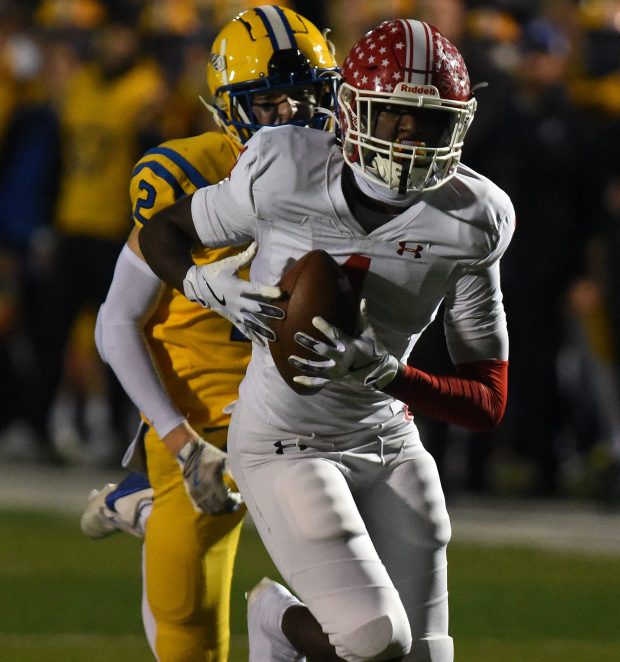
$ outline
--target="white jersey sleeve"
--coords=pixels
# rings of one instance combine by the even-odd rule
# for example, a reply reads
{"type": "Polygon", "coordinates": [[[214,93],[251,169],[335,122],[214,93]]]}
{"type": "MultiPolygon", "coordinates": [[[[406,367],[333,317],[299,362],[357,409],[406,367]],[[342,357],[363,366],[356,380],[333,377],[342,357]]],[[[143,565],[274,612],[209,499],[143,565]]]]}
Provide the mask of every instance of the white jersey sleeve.
{"type": "Polygon", "coordinates": [[[144,332],[144,325],[158,302],[163,287],[162,283],[143,260],[125,244],[118,258],[112,282],[105,301],[100,308],[97,319],[96,344],[101,356],[112,368],[126,392],[137,407],[151,423],[161,438],[185,420],[167,393],[147,344],[144,332]]]}
{"type": "Polygon", "coordinates": [[[484,270],[466,270],[445,298],[444,326],[447,345],[452,361],[456,364],[489,359],[508,360],[508,335],[500,285],[499,262],[496,261],[484,270]]]}
{"type": "Polygon", "coordinates": [[[255,236],[255,208],[252,190],[254,182],[258,175],[260,156],[260,141],[253,139],[247,142],[247,147],[234,166],[229,177],[214,185],[199,189],[193,195],[191,210],[196,231],[202,243],[207,246],[214,247],[245,244],[255,236]]]}
{"type": "Polygon", "coordinates": [[[461,164],[459,168],[459,178],[454,185],[460,199],[468,201],[461,210],[464,244],[474,247],[472,254],[465,259],[459,260],[450,279],[450,286],[445,295],[444,326],[447,344],[452,361],[456,364],[489,359],[508,360],[508,335],[500,282],[500,259],[508,247],[515,228],[515,212],[509,197],[486,178],[461,164]]]}

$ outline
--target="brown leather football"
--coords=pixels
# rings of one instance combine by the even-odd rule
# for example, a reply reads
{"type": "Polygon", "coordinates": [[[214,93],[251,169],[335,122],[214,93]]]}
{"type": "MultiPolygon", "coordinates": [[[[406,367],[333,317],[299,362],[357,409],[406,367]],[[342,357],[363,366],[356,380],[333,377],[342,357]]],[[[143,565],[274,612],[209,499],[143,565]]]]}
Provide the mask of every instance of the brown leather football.
{"type": "Polygon", "coordinates": [[[289,355],[295,355],[316,360],[322,360],[320,356],[303,347],[294,340],[294,334],[299,331],[321,340],[327,340],[323,334],[313,326],[312,319],[316,316],[320,316],[350,335],[356,335],[359,303],[344,269],[324,250],[314,250],[307,253],[285,271],[279,285],[284,294],[284,299],[276,304],[285,310],[285,319],[272,321],[271,327],[278,338],[269,345],[274,362],[281,376],[292,389],[300,394],[313,394],[321,388],[309,388],[294,382],[293,377],[302,373],[288,362],[289,355]]]}

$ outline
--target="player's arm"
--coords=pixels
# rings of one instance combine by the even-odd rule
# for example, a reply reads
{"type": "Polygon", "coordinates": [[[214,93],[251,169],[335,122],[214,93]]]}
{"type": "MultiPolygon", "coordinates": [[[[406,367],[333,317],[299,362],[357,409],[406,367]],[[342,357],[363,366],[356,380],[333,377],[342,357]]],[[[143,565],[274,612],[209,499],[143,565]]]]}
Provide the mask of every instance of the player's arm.
{"type": "MultiPolygon", "coordinates": [[[[238,278],[238,271],[250,263],[257,251],[256,243],[237,255],[205,265],[195,265],[192,258],[192,248],[197,245],[204,246],[238,245],[247,243],[255,237],[254,217],[251,204],[240,200],[239,189],[251,190],[251,185],[242,186],[235,180],[244,178],[238,173],[234,181],[226,180],[217,185],[200,189],[193,195],[155,214],[140,234],[139,245],[146,261],[161,279],[184,293],[188,299],[217,312],[233,323],[245,336],[261,345],[275,337],[269,325],[270,320],[282,318],[285,313],[273,303],[281,297],[280,288],[238,278]]],[[[246,172],[247,168],[239,166],[239,161],[233,171],[246,172]]]]}
{"type": "Polygon", "coordinates": [[[183,282],[188,271],[194,264],[192,256],[192,248],[201,243],[194,225],[191,210],[193,195],[186,197],[153,215],[149,222],[141,230],[138,241],[139,249],[144,259],[158,277],[183,293],[183,282]]]}
{"type": "Polygon", "coordinates": [[[118,258],[113,279],[105,301],[98,312],[96,328],[96,344],[101,357],[109,364],[132,401],[153,427],[172,455],[176,455],[184,445],[198,437],[168,394],[149,349],[144,332],[144,325],[157,305],[164,285],[143,260],[139,250],[138,239],[140,228],[135,226],[118,258]]]}
{"type": "Polygon", "coordinates": [[[499,259],[483,267],[465,267],[449,289],[444,300],[444,327],[447,344],[455,369],[454,374],[447,376],[428,374],[412,366],[403,366],[387,391],[396,398],[408,394],[409,401],[420,412],[432,417],[475,430],[487,430],[498,424],[503,417],[507,400],[508,362],[508,335],[500,285],[499,259]]]}
{"type": "Polygon", "coordinates": [[[449,423],[474,430],[485,431],[493,428],[502,420],[507,400],[508,361],[496,360],[483,360],[457,365],[454,375],[433,375],[401,363],[393,380],[383,388],[384,392],[408,404],[412,411],[449,423]]]}
{"type": "Polygon", "coordinates": [[[311,361],[294,355],[289,358],[290,363],[306,374],[293,378],[297,382],[311,387],[325,385],[328,381],[350,380],[381,390],[407,404],[412,411],[473,430],[489,430],[502,420],[506,404],[508,362],[501,360],[482,360],[457,365],[455,374],[442,376],[430,374],[411,366],[405,365],[389,353],[377,338],[371,326],[366,322],[362,334],[354,339],[321,318],[314,318],[314,326],[330,339],[330,344],[322,342],[303,333],[297,333],[295,338],[299,344],[315,352],[322,360],[311,361]]]}
{"type": "Polygon", "coordinates": [[[473,430],[489,430],[501,421],[506,406],[508,361],[499,360],[481,360],[457,365],[455,374],[442,376],[430,374],[403,363],[389,353],[377,337],[365,314],[365,301],[362,301],[361,312],[364,331],[354,339],[321,318],[314,318],[313,325],[331,341],[325,343],[304,333],[296,333],[295,338],[298,343],[317,354],[317,360],[305,359],[294,355],[289,358],[290,363],[305,374],[294,378],[296,382],[311,387],[322,386],[331,381],[347,380],[380,390],[407,404],[412,411],[473,430]]]}
{"type": "MultiPolygon", "coordinates": [[[[110,365],[130,398],[163,439],[174,429],[183,423],[184,417],[168,396],[148,348],[144,332],[144,325],[157,305],[164,285],[136,251],[139,230],[136,226],[132,231],[118,258],[110,288],[97,316],[96,333],[96,344],[102,359],[110,365]]],[[[170,451],[174,453],[179,449],[172,447],[170,451]]]]}
{"type": "Polygon", "coordinates": [[[169,396],[150,353],[144,332],[144,325],[159,300],[163,284],[141,257],[137,240],[140,230],[136,226],[132,232],[118,259],[113,279],[107,297],[98,314],[96,332],[97,347],[103,359],[109,363],[132,401],[150,422],[171,454],[175,456],[182,470],[190,499],[197,509],[213,515],[237,510],[241,502],[240,494],[230,490],[223,479],[226,466],[226,454],[210,444],[204,442],[192,428],[169,396]]]}

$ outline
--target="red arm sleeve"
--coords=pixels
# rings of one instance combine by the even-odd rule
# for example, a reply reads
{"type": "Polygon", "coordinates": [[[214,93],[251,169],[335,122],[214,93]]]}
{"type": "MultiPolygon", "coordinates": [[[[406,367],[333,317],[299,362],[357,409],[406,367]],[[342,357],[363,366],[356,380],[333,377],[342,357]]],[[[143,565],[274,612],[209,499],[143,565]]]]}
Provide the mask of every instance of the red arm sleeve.
{"type": "Polygon", "coordinates": [[[429,374],[408,365],[383,390],[390,395],[406,403],[415,415],[416,412],[436,419],[478,431],[488,431],[500,422],[504,414],[507,398],[508,361],[486,360],[457,365],[455,374],[450,376],[438,376],[429,374]]]}

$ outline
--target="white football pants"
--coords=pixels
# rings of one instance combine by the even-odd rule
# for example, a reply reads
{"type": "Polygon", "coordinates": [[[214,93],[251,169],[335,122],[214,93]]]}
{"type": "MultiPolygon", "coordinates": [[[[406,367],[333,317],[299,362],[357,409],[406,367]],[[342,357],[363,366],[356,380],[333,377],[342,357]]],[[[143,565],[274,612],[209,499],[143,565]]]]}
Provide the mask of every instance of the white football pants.
{"type": "Polygon", "coordinates": [[[264,544],[283,577],[315,616],[340,657],[350,662],[387,660],[405,655],[406,662],[453,662],[453,645],[448,633],[448,603],[446,547],[450,537],[450,524],[435,462],[420,442],[416,426],[400,412],[387,424],[343,435],[299,437],[261,423],[238,400],[229,429],[228,447],[231,469],[264,544]]]}

